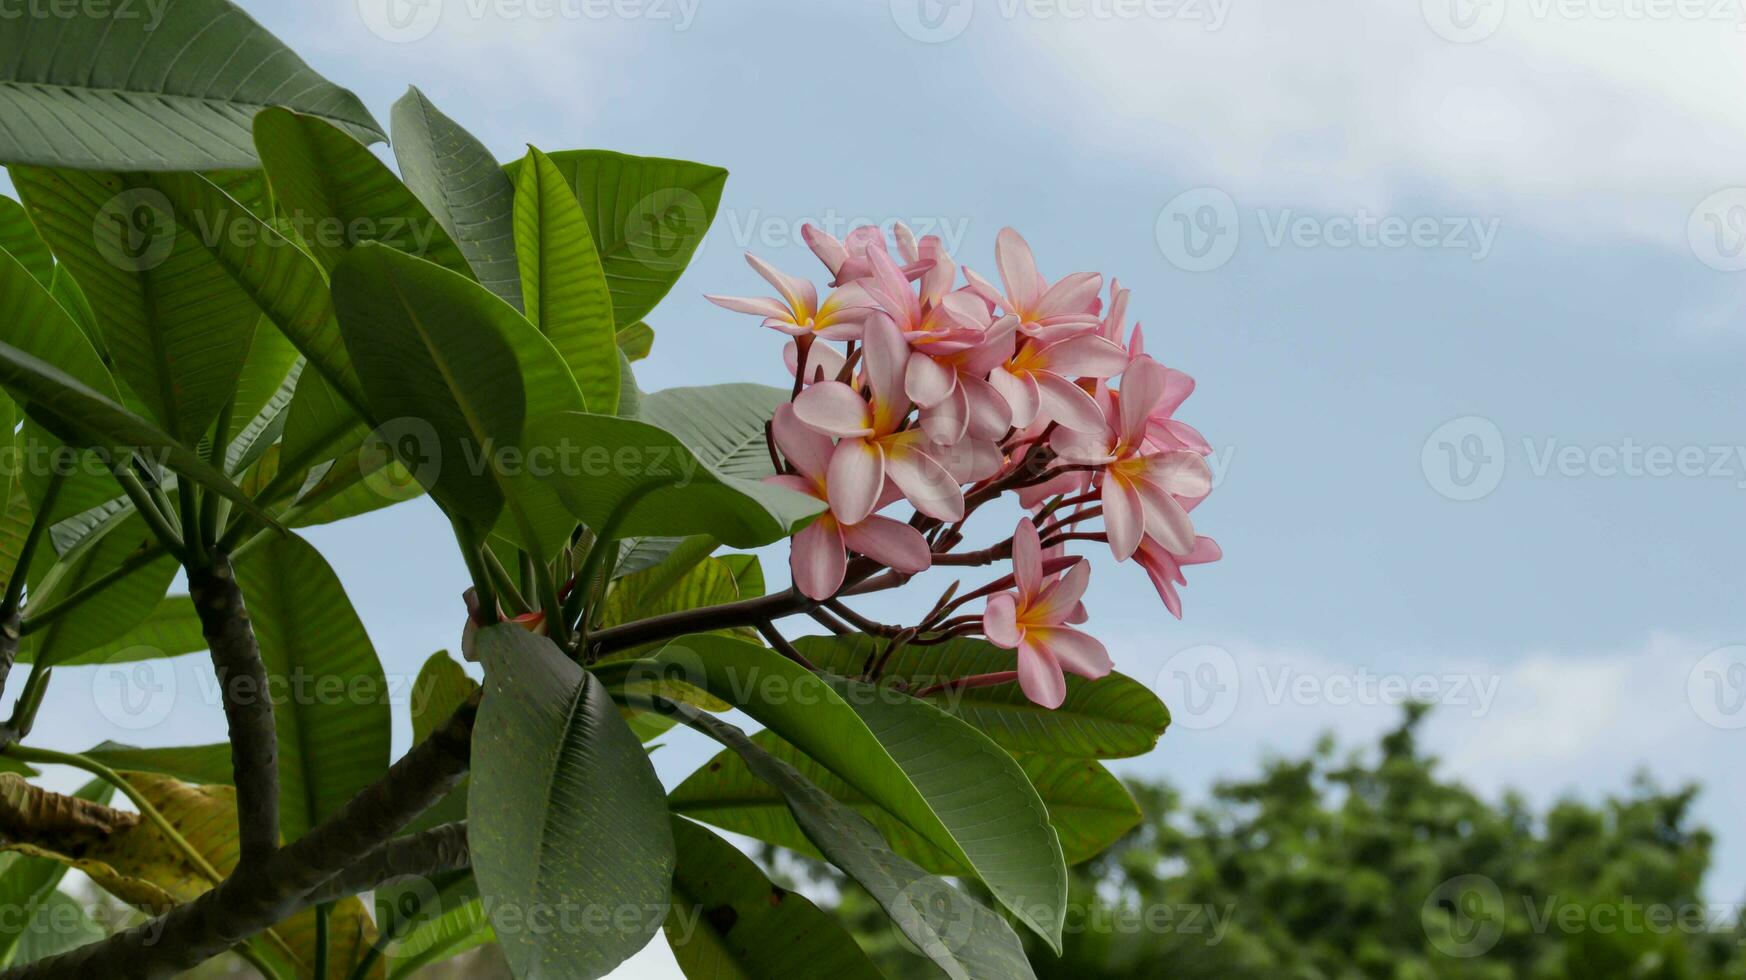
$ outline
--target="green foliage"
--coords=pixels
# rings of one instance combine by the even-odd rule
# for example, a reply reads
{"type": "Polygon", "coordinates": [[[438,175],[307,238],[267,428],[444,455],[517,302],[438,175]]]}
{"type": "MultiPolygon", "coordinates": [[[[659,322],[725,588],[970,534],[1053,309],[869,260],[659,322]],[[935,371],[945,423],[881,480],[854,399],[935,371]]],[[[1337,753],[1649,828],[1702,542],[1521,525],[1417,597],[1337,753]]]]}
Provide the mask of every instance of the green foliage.
{"type": "Polygon", "coordinates": [[[486,668],[486,691],[473,748],[474,763],[469,804],[469,834],[480,891],[487,898],[497,936],[519,978],[602,976],[642,947],[662,925],[674,866],[674,847],[661,786],[640,745],[620,719],[602,685],[548,642],[507,623],[481,630],[478,647],[486,668]]]}

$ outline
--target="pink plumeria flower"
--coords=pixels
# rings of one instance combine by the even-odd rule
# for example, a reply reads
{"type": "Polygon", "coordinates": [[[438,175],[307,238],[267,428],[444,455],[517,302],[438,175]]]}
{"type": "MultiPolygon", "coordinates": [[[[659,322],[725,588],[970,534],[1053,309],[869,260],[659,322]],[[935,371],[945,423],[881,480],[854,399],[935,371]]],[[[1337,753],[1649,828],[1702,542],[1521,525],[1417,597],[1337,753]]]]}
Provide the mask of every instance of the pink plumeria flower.
{"type": "Polygon", "coordinates": [[[1039,273],[1032,251],[1022,236],[1010,227],[1001,230],[996,240],[996,261],[1004,290],[996,290],[991,283],[967,268],[965,278],[979,295],[1005,312],[1020,317],[1020,331],[1047,344],[1098,330],[1102,275],[1087,272],[1071,274],[1051,285],[1039,273]]]}
{"type": "Polygon", "coordinates": [[[879,315],[867,323],[864,339],[864,376],[871,400],[843,382],[828,380],[807,387],[793,403],[796,418],[821,433],[840,438],[829,463],[830,505],[837,519],[846,524],[856,524],[874,510],[888,478],[919,512],[940,520],[955,521],[964,515],[964,501],[960,482],[928,452],[932,442],[922,430],[904,428],[913,405],[905,392],[904,379],[910,348],[891,319],[879,315]]]}
{"type": "Polygon", "coordinates": [[[1082,559],[1058,578],[1049,579],[1044,576],[1044,555],[1035,525],[1027,518],[1019,523],[1013,539],[1013,563],[1016,591],[997,594],[988,600],[984,614],[984,631],[991,643],[1017,651],[1019,683],[1026,696],[1036,704],[1050,709],[1059,708],[1066,698],[1065,671],[1093,680],[1108,675],[1113,665],[1103,644],[1071,625],[1083,621],[1084,611],[1080,601],[1089,582],[1090,565],[1082,559]]]}
{"type": "MultiPolygon", "coordinates": [[[[889,256],[888,244],[880,228],[872,225],[860,226],[850,231],[845,240],[841,241],[812,225],[802,225],[802,236],[808,246],[832,274],[831,286],[837,287],[872,276],[872,270],[866,259],[867,249],[871,247],[889,256]]],[[[910,280],[918,279],[927,269],[927,264],[911,257],[903,270],[905,277],[910,280]]],[[[908,228],[898,224],[900,241],[907,234],[908,228]]]]}
{"type": "Polygon", "coordinates": [[[1121,346],[1094,334],[1085,334],[1045,345],[1033,339],[1021,346],[1011,360],[991,372],[988,379],[1010,407],[1013,425],[1023,429],[1042,419],[1076,431],[1095,434],[1105,428],[1105,416],[1095,400],[1074,379],[1105,379],[1121,373],[1128,366],[1128,354],[1121,346]]]}
{"type": "Polygon", "coordinates": [[[781,298],[750,298],[707,295],[707,299],[719,306],[738,312],[764,316],[764,325],[793,336],[815,336],[827,340],[853,340],[861,337],[862,325],[874,304],[863,288],[854,283],[848,283],[831,294],[821,306],[815,286],[811,282],[782,272],[749,252],[746,257],[749,264],[781,294],[781,298]]]}
{"type": "Polygon", "coordinates": [[[1099,467],[1104,523],[1114,557],[1124,561],[1133,556],[1147,534],[1172,553],[1188,554],[1196,540],[1192,522],[1181,500],[1197,500],[1211,491],[1211,472],[1199,454],[1187,451],[1145,452],[1150,417],[1164,398],[1166,381],[1163,367],[1147,357],[1132,363],[1124,377],[1121,391],[1105,393],[1106,428],[1096,436],[1060,428],[1051,438],[1051,446],[1065,463],[1099,467]]]}
{"type": "MultiPolygon", "coordinates": [[[[833,597],[845,580],[848,551],[866,555],[897,571],[915,575],[931,566],[931,552],[922,534],[906,523],[872,513],[855,523],[844,523],[827,510],[793,537],[790,559],[793,580],[802,593],[816,601],[833,597]]],[[[768,482],[829,502],[830,467],[833,449],[830,438],[800,423],[790,405],[780,406],[772,423],[776,445],[796,473],[770,477],[768,482]]]]}
{"type": "Polygon", "coordinates": [[[1192,426],[1173,417],[1175,412],[1195,390],[1195,380],[1185,373],[1171,368],[1163,368],[1163,397],[1148,417],[1146,442],[1147,448],[1166,451],[1187,450],[1206,456],[1212,453],[1212,447],[1201,433],[1192,426]]]}
{"type": "Polygon", "coordinates": [[[1215,562],[1222,558],[1222,550],[1213,538],[1198,536],[1190,550],[1184,555],[1175,555],[1150,538],[1144,538],[1134,558],[1143,567],[1168,610],[1178,619],[1182,619],[1182,605],[1176,586],[1188,584],[1181,570],[1182,566],[1215,562]]]}
{"type": "Polygon", "coordinates": [[[990,374],[1012,359],[1016,351],[1016,317],[1006,316],[982,333],[976,346],[948,353],[935,353],[925,348],[914,351],[906,372],[906,392],[922,409],[919,422],[935,443],[954,444],[967,437],[981,441],[1000,441],[1012,425],[1012,409],[996,387],[987,380],[990,374]]]}
{"type": "Polygon", "coordinates": [[[932,265],[921,276],[919,291],[911,288],[903,273],[887,253],[876,247],[869,247],[865,253],[872,275],[860,283],[877,304],[891,317],[906,341],[917,348],[942,353],[961,351],[979,343],[991,320],[988,305],[969,291],[951,291],[957,266],[944,253],[937,238],[931,236],[921,242],[922,253],[932,265]]]}

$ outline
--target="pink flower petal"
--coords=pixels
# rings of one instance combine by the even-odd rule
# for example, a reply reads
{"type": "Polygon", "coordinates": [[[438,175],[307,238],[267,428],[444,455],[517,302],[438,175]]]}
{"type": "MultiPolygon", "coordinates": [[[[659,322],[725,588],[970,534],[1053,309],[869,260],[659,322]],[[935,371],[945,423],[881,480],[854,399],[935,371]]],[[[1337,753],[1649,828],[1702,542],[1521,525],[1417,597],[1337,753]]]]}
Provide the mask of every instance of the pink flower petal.
{"type": "Polygon", "coordinates": [[[1125,479],[1111,475],[1104,478],[1101,497],[1104,509],[1103,520],[1112,552],[1118,561],[1125,561],[1136,552],[1146,528],[1145,511],[1138,493],[1125,479]]]}
{"type": "Polygon", "coordinates": [[[914,403],[924,408],[930,408],[940,404],[953,394],[957,387],[957,373],[927,353],[916,351],[910,355],[906,369],[905,382],[905,392],[914,403]]]}
{"type": "Polygon", "coordinates": [[[1009,227],[998,232],[996,244],[996,261],[1007,297],[1021,309],[1010,310],[1015,313],[1032,310],[1043,294],[1043,281],[1038,272],[1034,257],[1026,241],[1017,231],[1009,227]]]}
{"type": "Polygon", "coordinates": [[[807,280],[786,274],[748,252],[746,258],[749,264],[778,291],[789,305],[796,319],[803,321],[817,313],[818,303],[816,288],[807,280]]]}
{"type": "Polygon", "coordinates": [[[1066,694],[1066,683],[1061,667],[1051,655],[1027,636],[1018,646],[1018,670],[1021,689],[1031,701],[1045,708],[1056,709],[1064,702],[1066,694]]]}
{"type": "Polygon", "coordinates": [[[930,407],[922,410],[919,417],[920,426],[932,442],[942,446],[953,445],[965,439],[969,424],[969,409],[966,391],[962,385],[955,385],[949,397],[930,407]]]}
{"type": "Polygon", "coordinates": [[[1085,433],[1103,433],[1107,431],[1108,423],[1102,410],[1084,389],[1053,372],[1039,371],[1032,374],[1040,393],[1042,415],[1066,428],[1085,433]]]}
{"type": "Polygon", "coordinates": [[[817,383],[807,388],[793,403],[794,413],[801,422],[824,434],[845,438],[873,435],[873,411],[865,400],[848,385],[833,380],[817,383]]]}
{"type": "Polygon", "coordinates": [[[884,454],[878,446],[861,439],[844,439],[834,450],[828,467],[827,494],[832,512],[843,524],[855,524],[865,519],[875,509],[884,485],[886,473],[884,454]]]}
{"type": "Polygon", "coordinates": [[[705,298],[716,305],[737,312],[757,315],[787,321],[793,319],[793,312],[776,300],[768,298],[754,298],[706,295],[705,298]]]}
{"type": "MultiPolygon", "coordinates": [[[[806,385],[837,378],[846,362],[845,354],[828,344],[814,342],[808,352],[806,385]]],[[[784,359],[789,375],[794,375],[797,369],[798,350],[796,341],[791,341],[784,347],[784,359]]]]}
{"type": "Polygon", "coordinates": [[[961,487],[949,472],[920,447],[925,435],[917,430],[905,433],[886,444],[886,475],[903,491],[906,498],[919,512],[943,521],[955,521],[963,518],[964,500],[961,487]]]}
{"type": "Polygon", "coordinates": [[[1043,585],[1042,550],[1037,528],[1029,518],[1023,518],[1018,522],[1012,542],[1012,554],[1013,574],[1021,604],[1028,607],[1035,601],[1043,585]]]}
{"type": "Polygon", "coordinates": [[[1180,451],[1161,454],[1148,458],[1144,480],[1155,484],[1169,494],[1187,498],[1201,498],[1211,492],[1211,472],[1203,457],[1193,452],[1180,451]]]}
{"type": "Polygon", "coordinates": [[[998,390],[981,378],[968,375],[960,375],[958,387],[965,399],[968,416],[968,433],[973,438],[990,441],[1000,441],[1011,426],[1012,410],[998,390]]]}
{"type": "Polygon", "coordinates": [[[1067,621],[1073,614],[1088,586],[1091,572],[1090,563],[1082,560],[1070,568],[1065,575],[1045,587],[1027,611],[1027,620],[1037,623],[1058,625],[1067,621]]]}
{"type": "Polygon", "coordinates": [[[1027,641],[1044,649],[1059,666],[1072,673],[1093,680],[1106,676],[1113,668],[1113,664],[1103,644],[1090,635],[1075,629],[1064,627],[1036,628],[1027,631],[1027,641]]]}
{"type": "Polygon", "coordinates": [[[828,513],[820,516],[798,533],[792,541],[790,562],[793,581],[802,593],[814,600],[823,600],[833,597],[842,584],[846,575],[847,557],[838,523],[828,513]]]}
{"type": "Polygon", "coordinates": [[[777,447],[790,464],[802,475],[814,481],[823,481],[826,477],[833,450],[832,441],[829,437],[802,423],[797,417],[792,405],[785,404],[778,407],[771,424],[777,447]]]}
{"type": "Polygon", "coordinates": [[[925,539],[918,530],[906,523],[878,515],[870,515],[864,522],[843,527],[843,536],[850,550],[876,560],[890,568],[905,574],[914,574],[927,570],[931,565],[931,552],[925,539]]]}
{"type": "Polygon", "coordinates": [[[836,275],[848,257],[848,251],[839,240],[810,224],[804,224],[801,229],[803,238],[808,246],[832,274],[836,275]]]}
{"type": "Polygon", "coordinates": [[[1155,413],[1165,394],[1166,378],[1165,369],[1151,358],[1141,357],[1130,362],[1123,375],[1119,401],[1120,441],[1126,446],[1138,448],[1146,436],[1150,417],[1155,413]]]}
{"type": "Polygon", "coordinates": [[[1120,374],[1128,367],[1129,359],[1127,352],[1119,345],[1094,334],[1086,334],[1046,346],[1036,354],[1035,366],[1072,378],[1107,378],[1120,374]]]}
{"type": "Polygon", "coordinates": [[[1030,426],[1036,418],[1041,406],[1041,398],[1038,383],[1030,374],[1015,375],[1003,367],[997,367],[990,374],[988,380],[1009,407],[1012,425],[1021,429],[1030,426]]]}
{"type": "Polygon", "coordinates": [[[864,333],[864,369],[872,393],[874,429],[881,434],[893,433],[908,414],[911,405],[904,389],[911,349],[896,324],[883,316],[867,323],[864,333]]]}
{"type": "Polygon", "coordinates": [[[1142,480],[1135,483],[1134,488],[1142,500],[1145,533],[1159,542],[1163,547],[1176,554],[1186,553],[1192,549],[1195,538],[1192,521],[1188,514],[1170,494],[1163,491],[1157,484],[1142,480]]]}
{"type": "Polygon", "coordinates": [[[1094,313],[1097,308],[1103,280],[1099,273],[1074,273],[1063,278],[1051,286],[1040,298],[1034,311],[1038,319],[1066,315],[1077,315],[1094,313]]]}
{"type": "Polygon", "coordinates": [[[1011,649],[1018,646],[1022,638],[1016,619],[1016,601],[1013,593],[1003,592],[990,597],[987,601],[983,619],[984,634],[995,645],[1011,649]]]}

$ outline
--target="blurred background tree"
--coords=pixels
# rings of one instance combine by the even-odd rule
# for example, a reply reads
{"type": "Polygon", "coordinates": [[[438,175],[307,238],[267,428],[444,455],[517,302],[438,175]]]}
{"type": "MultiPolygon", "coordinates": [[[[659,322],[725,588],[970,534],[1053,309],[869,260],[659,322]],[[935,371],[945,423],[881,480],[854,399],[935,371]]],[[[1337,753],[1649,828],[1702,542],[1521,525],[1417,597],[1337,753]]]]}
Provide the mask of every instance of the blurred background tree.
{"type": "MultiPolygon", "coordinates": [[[[1414,705],[1375,750],[1345,754],[1327,737],[1302,758],[1269,761],[1255,779],[1219,784],[1205,806],[1190,806],[1166,783],[1130,782],[1146,818],[1120,845],[1074,870],[1065,953],[1060,959],[1033,943],[1032,958],[1039,978],[1270,978],[1390,978],[1394,980],[1504,980],[1508,978],[1642,978],[1646,980],[1746,979],[1738,896],[1705,896],[1701,887],[1711,859],[1712,833],[1689,822],[1697,786],[1665,791],[1641,775],[1626,794],[1596,806],[1565,800],[1539,816],[1514,794],[1495,805],[1437,773],[1437,760],[1421,751],[1416,735],[1427,708],[1414,705]]],[[[843,912],[892,978],[919,976],[866,895],[834,879],[843,912]]],[[[810,865],[799,877],[821,880],[810,865]]]]}

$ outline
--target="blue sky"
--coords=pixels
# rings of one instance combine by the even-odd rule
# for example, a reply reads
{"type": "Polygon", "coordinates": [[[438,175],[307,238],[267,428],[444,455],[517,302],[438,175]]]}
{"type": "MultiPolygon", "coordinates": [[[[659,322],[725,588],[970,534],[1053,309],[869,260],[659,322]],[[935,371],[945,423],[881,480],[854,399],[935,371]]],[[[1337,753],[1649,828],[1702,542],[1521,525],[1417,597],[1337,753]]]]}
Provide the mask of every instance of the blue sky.
{"type": "MultiPolygon", "coordinates": [[[[732,380],[781,383],[778,336],[702,301],[702,292],[761,292],[739,255],[749,248],[792,271],[814,270],[799,224],[900,219],[941,234],[969,266],[991,271],[994,234],[1010,224],[1029,238],[1047,275],[1097,269],[1129,286],[1153,353],[1201,385],[1182,413],[1217,446],[1219,488],[1195,519],[1225,546],[1225,562],[1191,570],[1182,624],[1166,616],[1140,571],[1100,559],[1087,604],[1120,669],[1159,687],[1179,718],[1154,755],[1120,766],[1201,792],[1217,777],[1250,772],[1265,752],[1299,752],[1328,729],[1354,745],[1396,721],[1391,685],[1426,684],[1443,696],[1428,737],[1454,773],[1489,795],[1514,786],[1538,802],[1624,791],[1634,770],[1707,784],[1698,813],[1722,835],[1712,901],[1746,899],[1746,841],[1732,818],[1746,803],[1736,772],[1746,725],[1727,667],[1746,661],[1742,588],[1746,311],[1746,54],[1741,7],[1694,4],[1657,16],[1624,1],[1358,0],[1335,9],[1287,0],[834,2],[395,0],[411,27],[384,27],[385,0],[242,3],[327,76],[358,91],[380,119],[410,82],[508,160],[525,149],[604,148],[709,161],[733,172],[714,228],[698,260],[651,319],[659,339],[638,373],[644,389],[732,380]]],[[[435,510],[422,501],[311,535],[338,567],[391,673],[410,677],[431,650],[457,643],[463,573],[435,510]]],[[[43,723],[46,740],[78,749],[93,740],[88,706],[114,678],[58,679],[43,723]]],[[[164,744],[220,737],[217,708],[180,695],[160,726],[99,734],[164,744]]],[[[657,755],[665,777],[680,779],[707,749],[679,744],[657,755]]],[[[926,589],[866,609],[899,620],[926,589]]],[[[624,975],[673,976],[653,949],[624,975]]],[[[199,691],[199,660],[177,666],[180,690],[199,691]]]]}

